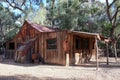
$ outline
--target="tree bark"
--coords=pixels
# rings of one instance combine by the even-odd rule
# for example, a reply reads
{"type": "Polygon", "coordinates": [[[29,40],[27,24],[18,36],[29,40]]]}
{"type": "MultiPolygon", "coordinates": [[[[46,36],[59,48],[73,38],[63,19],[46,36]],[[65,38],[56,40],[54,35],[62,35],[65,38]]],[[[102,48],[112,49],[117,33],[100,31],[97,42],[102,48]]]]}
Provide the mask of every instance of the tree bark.
{"type": "Polygon", "coordinates": [[[117,52],[116,45],[118,40],[120,36],[118,35],[116,40],[115,37],[114,32],[116,27],[118,27],[117,18],[118,13],[120,10],[119,11],[120,7],[120,6],[115,6],[117,7],[113,9],[115,9],[112,15],[110,11],[111,10],[113,5],[114,5],[117,0],[113,0],[110,4],[108,1],[110,0],[106,0],[106,5],[107,9],[106,10],[109,22],[110,22],[111,26],[110,35],[109,34],[110,40],[110,42],[106,44],[107,52],[107,66],[109,63],[109,53],[108,46],[109,48],[109,43],[112,43],[113,44],[115,57],[116,63],[117,61],[117,52]]]}
{"type": "Polygon", "coordinates": [[[109,65],[109,52],[108,43],[106,43],[107,53],[107,65],[109,65]]]}
{"type": "Polygon", "coordinates": [[[117,51],[116,46],[116,42],[112,45],[114,45],[114,49],[115,57],[116,63],[117,61],[117,51]]]}

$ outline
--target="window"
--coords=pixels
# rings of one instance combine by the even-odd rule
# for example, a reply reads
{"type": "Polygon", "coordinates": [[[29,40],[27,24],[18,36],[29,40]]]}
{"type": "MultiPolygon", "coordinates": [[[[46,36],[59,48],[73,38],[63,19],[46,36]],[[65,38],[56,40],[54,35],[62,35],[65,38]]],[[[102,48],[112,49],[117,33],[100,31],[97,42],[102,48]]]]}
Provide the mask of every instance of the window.
{"type": "Polygon", "coordinates": [[[47,41],[47,49],[57,49],[57,39],[55,38],[51,38],[53,39],[47,39],[46,43],[47,41]]]}
{"type": "Polygon", "coordinates": [[[9,48],[10,50],[14,50],[15,49],[15,45],[13,41],[12,43],[9,43],[9,48]]]}

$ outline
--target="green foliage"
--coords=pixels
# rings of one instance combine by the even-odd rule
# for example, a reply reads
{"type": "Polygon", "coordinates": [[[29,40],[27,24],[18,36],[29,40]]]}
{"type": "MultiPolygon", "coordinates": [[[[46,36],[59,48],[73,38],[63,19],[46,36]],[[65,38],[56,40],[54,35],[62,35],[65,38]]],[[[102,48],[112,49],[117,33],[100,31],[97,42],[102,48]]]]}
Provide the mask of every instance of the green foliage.
{"type": "Polygon", "coordinates": [[[109,37],[111,26],[112,25],[107,22],[104,22],[103,24],[102,31],[102,35],[108,37],[109,37]]]}
{"type": "MultiPolygon", "coordinates": [[[[100,2],[95,0],[90,3],[89,0],[87,1],[89,2],[82,0],[46,0],[46,3],[44,3],[43,4],[43,0],[31,0],[31,3],[29,2],[30,0],[27,0],[26,4],[22,6],[22,9],[26,12],[19,15],[15,16],[13,12],[10,11],[9,8],[0,7],[0,19],[4,19],[2,21],[2,26],[6,26],[3,28],[6,28],[5,34],[9,33],[9,32],[11,33],[15,31],[16,31],[16,26],[15,22],[18,21],[22,22],[19,24],[22,24],[26,18],[27,19],[28,19],[35,23],[42,24],[42,25],[46,25],[59,28],[61,29],[76,30],[90,32],[96,32],[102,34],[107,37],[110,37],[108,36],[110,33],[111,25],[108,20],[106,12],[106,5],[100,2]],[[45,6],[44,4],[45,4],[47,5],[45,6]],[[3,14],[4,13],[6,14],[3,14]]],[[[115,4],[111,10],[111,14],[113,13],[116,7],[120,5],[120,1],[118,0],[115,4]]],[[[118,35],[119,33],[119,28],[118,26],[115,30],[115,35],[118,35]]],[[[118,13],[117,19],[117,23],[119,23],[120,18],[120,13],[118,13]]],[[[17,2],[20,6],[23,0],[16,0],[16,4],[17,2]]],[[[13,35],[9,35],[7,36],[11,36],[13,35]]],[[[11,1],[13,0],[9,0],[11,1]]]]}
{"type": "MultiPolygon", "coordinates": [[[[10,38],[14,36],[14,35],[9,34],[9,32],[16,28],[15,19],[16,19],[13,13],[8,10],[10,9],[3,7],[0,3],[0,43],[5,41],[10,38]]],[[[13,31],[13,33],[14,33],[14,32],[13,31]]]]}
{"type": "Polygon", "coordinates": [[[78,16],[77,18],[78,14],[80,5],[80,2],[77,0],[72,1],[72,0],[65,1],[61,0],[57,1],[57,3],[52,2],[55,3],[51,6],[49,1],[48,5],[49,3],[48,10],[49,12],[47,17],[49,21],[52,21],[49,23],[53,23],[51,25],[55,26],[56,25],[60,27],[58,28],[65,29],[73,29],[71,28],[77,24],[78,16]],[[55,23],[55,21],[58,21],[58,24],[55,23]],[[56,5],[57,4],[59,5],[56,5]]]}
{"type": "Polygon", "coordinates": [[[47,20],[49,21],[48,25],[56,26],[61,29],[75,30],[79,30],[89,32],[100,32],[99,30],[102,28],[100,24],[101,24],[101,20],[102,21],[107,17],[102,16],[105,11],[104,7],[105,5],[99,2],[94,1],[91,5],[89,2],[83,2],[80,0],[58,0],[60,1],[56,0],[49,0],[47,4],[48,4],[47,7],[48,12],[47,15],[47,20]],[[56,22],[57,20],[57,24],[56,22]],[[55,2],[52,2],[53,1],[55,2]]]}
{"type": "Polygon", "coordinates": [[[115,36],[118,36],[120,33],[120,24],[115,30],[115,36]]]}
{"type": "Polygon", "coordinates": [[[6,33],[6,36],[8,39],[12,39],[17,33],[19,29],[15,28],[13,29],[8,31],[8,33],[6,33]]]}
{"type": "Polygon", "coordinates": [[[43,7],[41,7],[38,11],[34,12],[32,11],[28,13],[26,19],[27,19],[33,22],[34,23],[45,25],[46,25],[46,9],[43,7]]]}

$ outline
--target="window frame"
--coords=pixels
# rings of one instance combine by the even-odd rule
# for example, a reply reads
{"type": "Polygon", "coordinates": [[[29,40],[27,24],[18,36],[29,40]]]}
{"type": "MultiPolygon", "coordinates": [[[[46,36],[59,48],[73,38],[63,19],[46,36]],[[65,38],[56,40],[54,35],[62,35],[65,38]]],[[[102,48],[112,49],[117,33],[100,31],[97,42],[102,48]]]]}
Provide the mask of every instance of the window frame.
{"type": "Polygon", "coordinates": [[[50,38],[46,40],[46,49],[49,50],[56,50],[57,48],[57,38],[50,38]]]}

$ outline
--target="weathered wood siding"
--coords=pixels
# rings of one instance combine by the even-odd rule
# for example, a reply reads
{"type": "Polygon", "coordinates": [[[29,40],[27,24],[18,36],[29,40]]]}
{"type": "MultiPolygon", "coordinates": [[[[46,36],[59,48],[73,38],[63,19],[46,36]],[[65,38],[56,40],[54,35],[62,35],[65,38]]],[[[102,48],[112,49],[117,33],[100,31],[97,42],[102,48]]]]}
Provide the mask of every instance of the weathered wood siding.
{"type": "Polygon", "coordinates": [[[54,32],[46,33],[42,33],[41,37],[39,37],[39,42],[40,46],[39,44],[40,47],[39,48],[41,52],[40,53],[41,57],[43,58],[46,63],[56,64],[60,64],[65,65],[65,61],[66,63],[65,58],[65,52],[63,50],[63,46],[62,45],[64,44],[62,44],[65,39],[65,37],[64,36],[68,34],[64,31],[60,31],[58,32],[54,32]],[[51,38],[56,38],[57,40],[57,49],[49,49],[51,50],[47,49],[47,42],[46,44],[47,41],[45,40],[49,39],[53,39],[51,38]]]}
{"type": "Polygon", "coordinates": [[[74,48],[74,41],[73,34],[68,34],[69,38],[68,37],[69,41],[70,50],[69,55],[69,65],[73,65],[75,63],[75,59],[74,48]]]}

